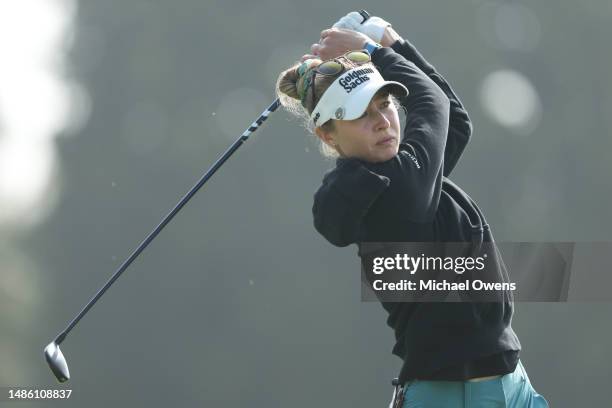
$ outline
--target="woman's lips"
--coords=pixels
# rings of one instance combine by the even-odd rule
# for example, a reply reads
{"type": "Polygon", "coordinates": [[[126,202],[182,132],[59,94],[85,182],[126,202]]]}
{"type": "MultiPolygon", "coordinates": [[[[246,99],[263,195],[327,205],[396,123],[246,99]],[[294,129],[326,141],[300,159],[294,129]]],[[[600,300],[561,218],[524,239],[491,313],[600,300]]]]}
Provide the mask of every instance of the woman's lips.
{"type": "Polygon", "coordinates": [[[386,137],[377,143],[377,145],[383,145],[390,144],[395,141],[395,138],[393,137],[386,137]]]}

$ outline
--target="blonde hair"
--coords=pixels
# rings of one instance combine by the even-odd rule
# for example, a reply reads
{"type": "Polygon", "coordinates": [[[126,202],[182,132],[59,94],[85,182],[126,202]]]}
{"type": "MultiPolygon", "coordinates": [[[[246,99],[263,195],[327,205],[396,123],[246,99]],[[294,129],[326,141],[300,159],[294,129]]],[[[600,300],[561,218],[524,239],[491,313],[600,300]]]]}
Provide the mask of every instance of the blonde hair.
{"type": "MultiPolygon", "coordinates": [[[[308,66],[301,76],[297,69],[302,65],[302,62],[297,62],[289,68],[281,72],[276,83],[276,93],[284,108],[302,121],[307,131],[314,134],[314,124],[310,118],[311,114],[321,97],[330,85],[340,76],[342,72],[336,75],[319,75],[312,71],[323,62],[319,59],[314,59],[307,62],[308,66]],[[307,83],[308,79],[315,82],[314,97],[313,97],[311,84],[307,83]]],[[[335,158],[339,156],[338,152],[326,144],[321,140],[319,140],[319,149],[323,156],[330,158],[335,158]]],[[[320,126],[325,132],[334,131],[334,124],[332,119],[320,126]]],[[[343,61],[339,60],[346,70],[352,69],[354,67],[343,61]]]]}

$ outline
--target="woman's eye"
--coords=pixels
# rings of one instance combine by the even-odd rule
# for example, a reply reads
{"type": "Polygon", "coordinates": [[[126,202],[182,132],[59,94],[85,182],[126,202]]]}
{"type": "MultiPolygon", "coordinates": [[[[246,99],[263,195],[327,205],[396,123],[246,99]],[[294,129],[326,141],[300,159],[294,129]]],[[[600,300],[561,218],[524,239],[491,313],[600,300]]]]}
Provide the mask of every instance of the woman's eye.
{"type": "MultiPolygon", "coordinates": [[[[391,101],[387,100],[388,101],[384,101],[380,106],[380,109],[387,109],[391,105],[391,101]]],[[[358,118],[356,119],[361,119],[366,117],[368,114],[368,110],[366,109],[362,115],[358,118]]]]}

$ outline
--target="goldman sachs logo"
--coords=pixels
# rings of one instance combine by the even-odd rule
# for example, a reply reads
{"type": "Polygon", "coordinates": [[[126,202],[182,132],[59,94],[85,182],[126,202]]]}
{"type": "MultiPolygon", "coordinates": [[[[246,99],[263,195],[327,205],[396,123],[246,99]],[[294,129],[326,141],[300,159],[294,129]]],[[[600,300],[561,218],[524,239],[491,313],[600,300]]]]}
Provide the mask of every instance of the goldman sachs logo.
{"type": "Polygon", "coordinates": [[[374,72],[372,68],[364,68],[362,69],[354,70],[343,77],[339,80],[339,84],[343,87],[346,92],[349,93],[358,86],[370,80],[369,76],[366,75],[374,72]]]}

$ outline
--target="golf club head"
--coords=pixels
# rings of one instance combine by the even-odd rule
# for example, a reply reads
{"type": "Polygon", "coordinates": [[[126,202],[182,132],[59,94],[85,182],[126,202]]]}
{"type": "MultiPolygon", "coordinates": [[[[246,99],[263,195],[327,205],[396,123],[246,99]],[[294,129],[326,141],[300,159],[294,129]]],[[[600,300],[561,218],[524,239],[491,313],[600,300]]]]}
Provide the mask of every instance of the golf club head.
{"type": "Polygon", "coordinates": [[[55,341],[53,341],[45,347],[44,351],[45,357],[52,371],[60,383],[69,380],[70,376],[66,360],[58,345],[55,341]]]}

